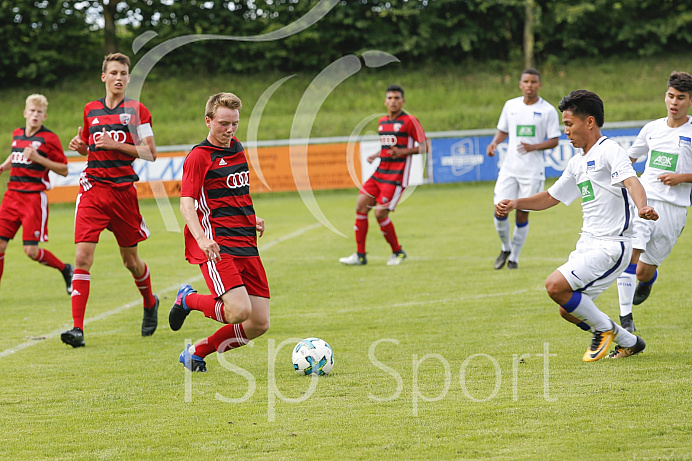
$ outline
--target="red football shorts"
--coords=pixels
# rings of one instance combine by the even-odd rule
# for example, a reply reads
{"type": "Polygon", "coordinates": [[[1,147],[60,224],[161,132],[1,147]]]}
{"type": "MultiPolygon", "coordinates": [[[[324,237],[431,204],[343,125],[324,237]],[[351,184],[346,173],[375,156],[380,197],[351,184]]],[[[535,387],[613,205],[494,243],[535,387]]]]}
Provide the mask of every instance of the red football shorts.
{"type": "Polygon", "coordinates": [[[236,257],[226,254],[221,254],[221,261],[208,261],[199,265],[207,285],[211,293],[214,297],[218,298],[228,291],[241,286],[245,286],[249,295],[266,298],[270,298],[270,293],[266,274],[259,256],[251,257],[236,257]]]}
{"type": "Polygon", "coordinates": [[[20,226],[23,226],[23,245],[35,245],[39,242],[48,241],[47,223],[48,219],[48,202],[47,195],[43,192],[30,192],[24,193],[7,189],[0,205],[0,236],[8,240],[14,238],[20,226]]]}
{"type": "Polygon", "coordinates": [[[360,191],[360,193],[368,195],[375,198],[377,204],[384,206],[392,212],[395,208],[402,195],[405,188],[400,185],[379,182],[370,177],[363,185],[360,191]]]}
{"type": "Polygon", "coordinates": [[[75,228],[75,243],[84,242],[98,243],[101,232],[105,229],[113,232],[120,247],[131,247],[142,241],[147,239],[150,233],[139,210],[136,188],[133,184],[127,187],[119,188],[96,183],[86,191],[81,187],[76,203],[75,228]]]}

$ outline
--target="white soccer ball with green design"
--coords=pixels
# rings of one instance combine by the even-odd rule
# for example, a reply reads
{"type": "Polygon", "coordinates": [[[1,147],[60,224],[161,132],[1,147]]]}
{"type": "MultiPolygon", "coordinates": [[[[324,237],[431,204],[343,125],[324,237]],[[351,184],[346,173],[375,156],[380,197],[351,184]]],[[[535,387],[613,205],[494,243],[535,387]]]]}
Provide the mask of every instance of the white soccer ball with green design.
{"type": "Polygon", "coordinates": [[[334,363],[334,355],[332,349],[327,342],[318,338],[307,338],[300,341],[293,350],[292,355],[292,360],[293,366],[296,372],[301,375],[309,375],[311,374],[324,375],[330,372],[334,363]]]}

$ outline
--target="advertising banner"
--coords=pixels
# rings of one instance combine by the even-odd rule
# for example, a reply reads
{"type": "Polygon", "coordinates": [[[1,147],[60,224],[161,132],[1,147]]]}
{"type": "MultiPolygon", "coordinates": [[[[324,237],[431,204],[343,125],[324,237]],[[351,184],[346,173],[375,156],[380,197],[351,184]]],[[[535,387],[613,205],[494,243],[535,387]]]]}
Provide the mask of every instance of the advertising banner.
{"type": "MultiPolygon", "coordinates": [[[[428,156],[428,178],[431,183],[442,183],[480,181],[495,181],[507,151],[507,142],[502,143],[498,146],[497,155],[490,157],[485,153],[494,136],[489,135],[451,138],[438,138],[432,139],[432,154],[428,156]]],[[[566,136],[562,135],[556,148],[544,151],[546,167],[545,173],[547,178],[560,176],[570,158],[576,153],[566,136]]],[[[618,142],[627,150],[635,140],[641,128],[623,128],[603,129],[602,134],[618,142]]],[[[635,169],[640,173],[644,170],[644,159],[635,164],[635,169]]]]}

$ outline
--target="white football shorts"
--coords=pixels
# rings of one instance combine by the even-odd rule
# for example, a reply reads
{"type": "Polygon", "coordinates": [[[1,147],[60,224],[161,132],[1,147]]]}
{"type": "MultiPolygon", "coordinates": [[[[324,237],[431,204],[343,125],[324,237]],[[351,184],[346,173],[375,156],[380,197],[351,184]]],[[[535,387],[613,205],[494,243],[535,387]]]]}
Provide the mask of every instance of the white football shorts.
{"type": "Polygon", "coordinates": [[[573,291],[580,291],[595,300],[601,293],[617,280],[618,276],[627,268],[630,262],[632,253],[632,244],[630,239],[621,241],[595,238],[588,234],[582,234],[576,245],[576,249],[570,254],[568,261],[556,269],[565,277],[573,291]]]}
{"type": "Polygon", "coordinates": [[[633,248],[643,250],[639,260],[649,265],[660,266],[669,255],[682,232],[686,223],[687,208],[674,205],[664,201],[650,200],[649,205],[653,207],[659,215],[658,221],[644,220],[636,216],[634,224],[633,248]]]}
{"type": "Polygon", "coordinates": [[[500,172],[494,188],[494,203],[495,205],[504,199],[512,199],[528,197],[544,190],[545,179],[529,179],[517,178],[500,172]]]}

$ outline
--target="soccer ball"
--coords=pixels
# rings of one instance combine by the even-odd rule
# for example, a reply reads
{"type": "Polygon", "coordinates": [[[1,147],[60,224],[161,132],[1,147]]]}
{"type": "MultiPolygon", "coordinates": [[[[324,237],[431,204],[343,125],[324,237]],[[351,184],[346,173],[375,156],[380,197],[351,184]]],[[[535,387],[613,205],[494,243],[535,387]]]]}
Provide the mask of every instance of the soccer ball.
{"type": "Polygon", "coordinates": [[[312,337],[301,340],[294,348],[292,354],[292,360],[293,366],[296,372],[301,375],[308,375],[313,374],[324,375],[330,372],[334,363],[334,357],[332,349],[327,342],[321,339],[312,337]]]}

